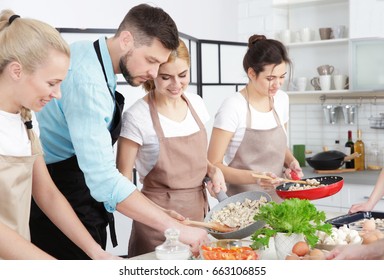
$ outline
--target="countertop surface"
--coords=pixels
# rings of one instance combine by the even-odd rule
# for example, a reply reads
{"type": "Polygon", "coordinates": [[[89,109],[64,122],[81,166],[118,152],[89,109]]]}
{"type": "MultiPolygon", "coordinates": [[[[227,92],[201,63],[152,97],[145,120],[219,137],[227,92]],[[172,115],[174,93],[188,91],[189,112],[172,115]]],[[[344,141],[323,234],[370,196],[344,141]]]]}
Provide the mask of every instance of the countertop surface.
{"type": "MultiPolygon", "coordinates": [[[[263,252],[259,252],[260,254],[260,258],[263,260],[276,260],[277,258],[274,244],[274,240],[272,237],[270,240],[269,247],[262,251],[263,252]]],[[[130,258],[128,259],[131,260],[157,260],[155,252],[151,252],[149,253],[130,258]]],[[[329,219],[340,216],[345,214],[346,213],[334,212],[326,212],[326,216],[328,220],[329,219]]],[[[250,239],[248,238],[244,238],[245,240],[250,239]]],[[[216,239],[214,238],[212,237],[212,239],[216,239]]]]}
{"type": "Polygon", "coordinates": [[[309,167],[303,167],[304,178],[316,177],[325,176],[340,176],[344,178],[344,183],[347,184],[352,184],[365,185],[374,186],[380,173],[380,170],[370,170],[358,171],[341,173],[333,174],[334,173],[326,174],[321,174],[315,173],[313,168],[309,167]]]}

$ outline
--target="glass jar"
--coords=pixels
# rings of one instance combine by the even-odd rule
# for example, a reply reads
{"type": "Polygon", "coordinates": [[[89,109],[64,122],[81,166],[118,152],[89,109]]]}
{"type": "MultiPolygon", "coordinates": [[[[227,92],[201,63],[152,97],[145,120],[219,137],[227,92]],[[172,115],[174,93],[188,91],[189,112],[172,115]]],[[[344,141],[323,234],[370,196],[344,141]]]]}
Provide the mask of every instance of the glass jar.
{"type": "Polygon", "coordinates": [[[368,152],[367,163],[367,169],[372,170],[378,170],[382,168],[381,152],[377,143],[372,143],[368,152]]]}
{"type": "Polygon", "coordinates": [[[180,234],[179,230],[173,228],[169,228],[164,233],[166,239],[164,243],[156,247],[155,251],[157,259],[162,260],[186,260],[190,258],[191,254],[189,246],[180,242],[179,239],[179,234],[180,234]]]}

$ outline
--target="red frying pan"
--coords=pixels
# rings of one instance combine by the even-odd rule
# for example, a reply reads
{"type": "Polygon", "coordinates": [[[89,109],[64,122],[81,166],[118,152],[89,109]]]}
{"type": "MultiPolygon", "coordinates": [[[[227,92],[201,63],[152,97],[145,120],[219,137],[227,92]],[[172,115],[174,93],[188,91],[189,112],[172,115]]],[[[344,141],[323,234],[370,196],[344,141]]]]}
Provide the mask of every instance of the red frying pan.
{"type": "Polygon", "coordinates": [[[295,198],[313,200],[324,198],[335,194],[340,191],[344,184],[344,179],[339,176],[324,176],[320,177],[315,177],[303,179],[301,180],[311,179],[315,179],[325,186],[317,187],[310,188],[305,190],[289,190],[289,187],[295,185],[295,183],[285,183],[277,187],[276,188],[276,192],[279,197],[283,199],[295,198]]]}

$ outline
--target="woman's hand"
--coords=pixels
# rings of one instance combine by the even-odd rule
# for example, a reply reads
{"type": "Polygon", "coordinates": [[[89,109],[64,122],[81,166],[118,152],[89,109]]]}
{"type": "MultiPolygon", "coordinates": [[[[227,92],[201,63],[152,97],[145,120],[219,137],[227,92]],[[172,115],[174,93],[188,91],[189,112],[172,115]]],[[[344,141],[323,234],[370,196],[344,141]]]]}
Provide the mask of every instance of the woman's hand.
{"type": "Polygon", "coordinates": [[[299,163],[297,160],[293,160],[286,169],[285,172],[284,171],[286,177],[290,179],[297,180],[298,180],[305,176],[304,175],[301,168],[299,163]],[[295,178],[293,178],[292,175],[294,176],[298,176],[295,178]]]}
{"type": "Polygon", "coordinates": [[[209,179],[205,180],[204,181],[206,187],[208,191],[212,197],[216,197],[216,194],[220,192],[220,191],[227,192],[227,189],[223,173],[222,172],[218,167],[213,167],[214,171],[210,173],[210,175],[209,179]]]}
{"type": "Polygon", "coordinates": [[[367,202],[357,203],[359,204],[353,204],[349,210],[349,214],[361,211],[370,211],[374,208],[369,204],[368,200],[367,202]]]}
{"type": "Polygon", "coordinates": [[[267,190],[271,188],[274,188],[282,184],[283,182],[282,178],[280,178],[275,174],[271,172],[254,172],[252,171],[253,174],[257,174],[269,177],[270,179],[263,179],[257,178],[255,177],[256,182],[255,183],[259,185],[261,187],[267,190]]]}

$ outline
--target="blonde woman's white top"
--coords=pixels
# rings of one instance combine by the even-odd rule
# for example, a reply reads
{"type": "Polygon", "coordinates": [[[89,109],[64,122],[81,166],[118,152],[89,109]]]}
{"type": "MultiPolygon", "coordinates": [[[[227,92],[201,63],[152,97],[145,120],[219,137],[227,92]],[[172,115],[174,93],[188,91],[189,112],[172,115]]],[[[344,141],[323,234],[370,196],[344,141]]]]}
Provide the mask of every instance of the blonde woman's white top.
{"type": "MultiPolygon", "coordinates": [[[[28,137],[25,124],[22,120],[21,116],[18,112],[17,114],[5,112],[0,110],[0,154],[7,156],[31,156],[31,143],[28,137]]],[[[34,114],[32,112],[32,120],[33,128],[36,134],[39,135],[38,123],[34,114]]]]}
{"type": "MultiPolygon", "coordinates": [[[[135,163],[135,167],[139,174],[141,181],[153,167],[157,161],[159,153],[159,145],[158,138],[154,129],[149,109],[148,103],[141,99],[139,99],[130,107],[124,112],[122,128],[120,136],[126,138],[139,144],[140,146],[135,163]]],[[[160,121],[165,137],[171,137],[186,136],[197,132],[199,128],[189,109],[185,118],[182,122],[176,122],[164,116],[159,113],[160,121]]],[[[208,122],[210,117],[204,102],[201,97],[193,93],[184,93],[201,120],[205,124],[208,122]]]]}

